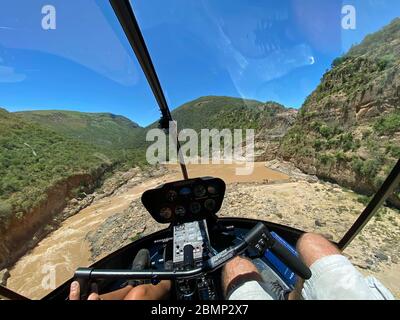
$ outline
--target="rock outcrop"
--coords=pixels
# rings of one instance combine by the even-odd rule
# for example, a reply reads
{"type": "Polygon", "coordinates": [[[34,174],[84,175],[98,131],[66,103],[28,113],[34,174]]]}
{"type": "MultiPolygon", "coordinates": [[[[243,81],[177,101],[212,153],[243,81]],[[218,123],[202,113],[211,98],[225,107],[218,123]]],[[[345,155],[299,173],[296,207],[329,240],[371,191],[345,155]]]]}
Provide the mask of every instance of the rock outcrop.
{"type": "MultiPolygon", "coordinates": [[[[300,111],[296,121],[282,140],[277,155],[283,159],[293,163],[304,172],[335,182],[367,195],[372,195],[380,186],[400,156],[400,19],[396,19],[391,24],[375,34],[369,36],[359,45],[354,47],[344,56],[335,60],[330,71],[324,75],[319,86],[306,100],[300,111]]],[[[391,204],[400,207],[399,193],[395,193],[390,199],[391,204]]]]}

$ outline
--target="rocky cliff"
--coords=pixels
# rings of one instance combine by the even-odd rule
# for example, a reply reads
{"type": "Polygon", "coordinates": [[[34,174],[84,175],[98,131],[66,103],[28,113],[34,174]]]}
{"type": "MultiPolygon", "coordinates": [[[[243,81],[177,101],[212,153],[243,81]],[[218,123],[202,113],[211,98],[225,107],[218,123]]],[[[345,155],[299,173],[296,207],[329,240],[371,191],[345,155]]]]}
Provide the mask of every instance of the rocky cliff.
{"type": "MultiPolygon", "coordinates": [[[[332,69],[325,74],[316,90],[309,96],[300,110],[297,120],[282,140],[277,154],[284,159],[290,161],[305,172],[317,175],[321,178],[331,180],[364,194],[371,195],[378,189],[400,156],[400,19],[396,19],[391,24],[374,34],[367,36],[362,43],[354,47],[345,55],[335,60],[332,65],[332,69]]],[[[398,193],[391,197],[391,203],[400,207],[398,193]]]]}

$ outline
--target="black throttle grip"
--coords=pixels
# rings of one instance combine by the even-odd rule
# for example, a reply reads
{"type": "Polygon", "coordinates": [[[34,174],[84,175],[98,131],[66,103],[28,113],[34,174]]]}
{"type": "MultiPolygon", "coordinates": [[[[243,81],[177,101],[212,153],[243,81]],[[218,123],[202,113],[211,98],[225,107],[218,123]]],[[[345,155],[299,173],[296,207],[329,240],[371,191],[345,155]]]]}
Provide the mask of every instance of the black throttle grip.
{"type": "Polygon", "coordinates": [[[254,227],[245,235],[243,240],[249,245],[253,245],[257,243],[260,239],[264,239],[262,238],[267,235],[270,236],[270,234],[268,230],[264,224],[260,222],[254,227]]]}
{"type": "Polygon", "coordinates": [[[312,274],[310,269],[301,261],[301,259],[290,251],[282,244],[278,241],[274,241],[274,242],[270,249],[273,253],[281,259],[283,263],[284,263],[294,272],[299,276],[305,280],[310,279],[312,274]]]}

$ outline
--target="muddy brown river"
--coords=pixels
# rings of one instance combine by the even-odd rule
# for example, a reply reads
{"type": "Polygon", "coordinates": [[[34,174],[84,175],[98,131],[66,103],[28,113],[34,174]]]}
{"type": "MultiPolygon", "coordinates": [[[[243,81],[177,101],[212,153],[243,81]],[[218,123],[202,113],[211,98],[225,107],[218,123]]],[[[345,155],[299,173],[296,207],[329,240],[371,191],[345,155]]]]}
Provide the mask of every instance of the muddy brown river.
{"type": "MultiPolygon", "coordinates": [[[[43,297],[52,290],[51,285],[58,286],[70,278],[78,266],[90,266],[90,251],[89,244],[85,239],[86,235],[91,231],[95,230],[110,216],[121,212],[128,208],[131,202],[139,197],[145,190],[169,181],[180,180],[182,177],[177,166],[169,166],[169,172],[164,176],[145,181],[120,193],[102,199],[95,202],[75,215],[65,220],[60,227],[43,240],[32,250],[18,261],[10,271],[11,276],[8,281],[7,287],[30,298],[38,299],[43,297]]],[[[212,176],[219,177],[228,183],[238,182],[242,183],[255,182],[261,182],[284,181],[288,179],[286,175],[266,168],[264,163],[256,163],[252,175],[242,176],[236,175],[236,165],[188,165],[189,177],[212,176]]]]}

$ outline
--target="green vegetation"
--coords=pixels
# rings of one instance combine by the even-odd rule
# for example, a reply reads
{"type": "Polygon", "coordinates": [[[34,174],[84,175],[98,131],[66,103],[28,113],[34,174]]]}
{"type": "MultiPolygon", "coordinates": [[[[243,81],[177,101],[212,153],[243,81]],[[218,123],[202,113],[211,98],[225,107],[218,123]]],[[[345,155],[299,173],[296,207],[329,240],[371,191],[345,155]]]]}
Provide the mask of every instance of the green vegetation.
{"type": "Polygon", "coordinates": [[[129,148],[136,147],[138,134],[142,129],[135,123],[124,117],[106,113],[86,113],[71,111],[57,111],[47,110],[45,111],[36,111],[20,112],[16,113],[20,118],[33,122],[65,136],[105,148],[111,148],[115,149],[122,148],[129,148]]]}
{"type": "Polygon", "coordinates": [[[375,49],[383,47],[384,51],[390,53],[390,47],[387,46],[395,39],[398,39],[400,20],[400,18],[396,18],[388,25],[381,30],[373,34],[368,35],[363,41],[360,45],[354,46],[350,51],[348,55],[351,56],[358,56],[366,54],[372,54],[375,49]]]}
{"type": "Polygon", "coordinates": [[[392,135],[397,132],[400,132],[400,110],[387,115],[385,115],[381,117],[375,122],[374,127],[374,128],[379,135],[392,135]]]}
{"type": "Polygon", "coordinates": [[[260,129],[269,121],[270,121],[277,112],[285,110],[285,106],[272,102],[263,103],[258,101],[250,100],[246,100],[238,98],[222,97],[209,96],[200,98],[183,105],[172,112],[173,117],[177,121],[180,128],[191,128],[198,132],[202,129],[206,128],[213,129],[234,129],[238,128],[247,129],[260,129]]]}
{"type": "Polygon", "coordinates": [[[142,238],[143,237],[143,233],[137,233],[135,236],[131,237],[130,236],[130,241],[133,242],[134,242],[142,238]]]}
{"type": "Polygon", "coordinates": [[[354,171],[358,174],[363,177],[374,177],[377,175],[379,171],[381,166],[381,162],[377,159],[373,158],[374,159],[369,159],[364,161],[358,158],[354,158],[352,161],[352,167],[354,171]]]}
{"type": "Polygon", "coordinates": [[[358,202],[366,206],[369,204],[372,198],[373,197],[369,197],[364,195],[359,195],[357,199],[358,202]]]}
{"type": "MultiPolygon", "coordinates": [[[[65,181],[71,176],[80,175],[89,175],[99,179],[105,171],[118,167],[130,167],[134,165],[144,165],[144,154],[142,150],[131,148],[110,148],[88,142],[83,139],[78,140],[27,120],[22,120],[21,117],[0,109],[0,228],[5,226],[13,215],[21,215],[47,200],[48,191],[58,183],[65,181]]],[[[82,182],[81,188],[75,192],[76,195],[88,188],[87,183],[82,182]]]]}
{"type": "Polygon", "coordinates": [[[386,152],[391,156],[394,158],[396,158],[400,159],[400,146],[389,144],[386,148],[386,152]]]}
{"type": "Polygon", "coordinates": [[[381,207],[378,211],[375,216],[377,222],[378,221],[383,221],[383,217],[387,214],[388,210],[387,212],[387,207],[381,207]]]}
{"type": "Polygon", "coordinates": [[[346,61],[347,59],[348,61],[348,57],[346,56],[342,56],[337,58],[332,62],[332,68],[334,68],[340,65],[346,61]]]}
{"type": "Polygon", "coordinates": [[[396,60],[395,55],[391,54],[387,54],[382,57],[378,59],[378,66],[380,71],[382,71],[394,66],[396,60]]]}

